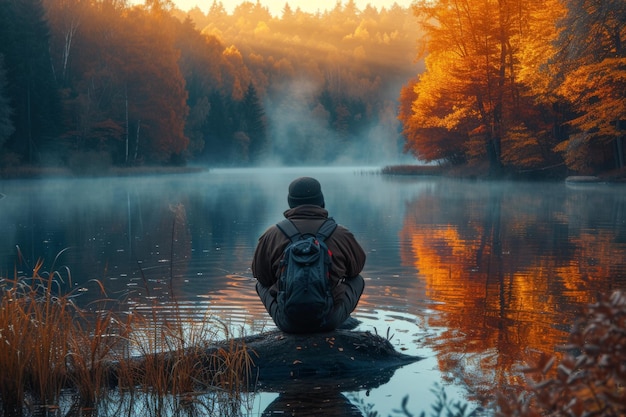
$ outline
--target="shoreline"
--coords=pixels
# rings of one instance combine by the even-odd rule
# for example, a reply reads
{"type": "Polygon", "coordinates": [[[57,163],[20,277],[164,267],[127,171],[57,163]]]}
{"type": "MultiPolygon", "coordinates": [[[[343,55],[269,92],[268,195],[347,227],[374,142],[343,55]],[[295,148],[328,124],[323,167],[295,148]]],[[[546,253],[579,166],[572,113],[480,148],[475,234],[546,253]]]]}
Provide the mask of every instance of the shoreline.
{"type": "Polygon", "coordinates": [[[466,166],[450,167],[446,167],[435,165],[391,165],[381,168],[381,175],[400,176],[437,176],[460,179],[473,180],[483,180],[487,181],[492,180],[551,181],[562,181],[571,184],[579,183],[584,184],[626,184],[626,169],[618,170],[592,175],[582,175],[564,172],[541,176],[537,175],[530,175],[523,173],[513,173],[505,174],[499,177],[491,177],[485,167],[470,168],[466,166]]]}
{"type": "Polygon", "coordinates": [[[203,172],[209,170],[206,168],[195,167],[151,166],[127,167],[112,167],[102,172],[96,173],[78,173],[68,168],[54,167],[43,167],[26,166],[10,169],[0,169],[0,180],[28,179],[87,178],[125,177],[138,176],[161,175],[183,174],[203,172]]]}

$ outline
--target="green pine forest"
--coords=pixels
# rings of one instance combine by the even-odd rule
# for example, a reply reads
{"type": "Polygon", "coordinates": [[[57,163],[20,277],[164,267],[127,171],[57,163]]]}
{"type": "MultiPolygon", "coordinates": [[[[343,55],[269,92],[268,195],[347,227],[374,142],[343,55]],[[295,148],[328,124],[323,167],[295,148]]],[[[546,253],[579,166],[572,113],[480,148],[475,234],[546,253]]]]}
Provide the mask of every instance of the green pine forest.
{"type": "Polygon", "coordinates": [[[169,0],[147,0],[140,6],[121,0],[0,0],[0,173],[23,167],[63,167],[79,174],[104,172],[111,167],[204,165],[225,166],[351,164],[382,164],[409,155],[414,162],[436,162],[498,176],[529,173],[543,177],[568,173],[623,175],[626,108],[626,6],[622,0],[462,0],[416,1],[410,9],[393,4],[388,7],[359,9],[352,0],[338,1],[333,9],[311,14],[285,4],[280,16],[273,16],[261,2],[243,1],[229,14],[220,1],[213,0],[207,12],[178,10],[169,0]]]}

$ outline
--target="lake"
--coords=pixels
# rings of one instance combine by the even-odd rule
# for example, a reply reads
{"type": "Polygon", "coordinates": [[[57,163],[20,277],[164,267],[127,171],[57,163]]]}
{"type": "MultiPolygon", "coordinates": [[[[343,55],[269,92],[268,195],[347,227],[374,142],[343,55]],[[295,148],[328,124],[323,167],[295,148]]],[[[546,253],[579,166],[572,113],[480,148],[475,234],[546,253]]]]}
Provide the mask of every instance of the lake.
{"type": "MultiPolygon", "coordinates": [[[[365,270],[366,290],[354,315],[361,323],[358,328],[387,336],[398,350],[426,358],[396,371],[384,385],[363,391],[337,392],[336,410],[349,407],[392,416],[408,394],[407,408],[414,413],[429,412],[435,387],[442,387],[450,398],[473,402],[488,401],[496,390],[523,383],[517,368],[538,351],[551,353],[564,342],[571,324],[587,304],[614,290],[626,288],[626,186],[598,184],[573,186],[562,183],[475,182],[433,177],[388,177],[369,167],[330,168],[223,169],[187,174],[138,177],[0,181],[0,276],[13,276],[15,268],[25,274],[40,257],[48,269],[71,271],[71,285],[81,290],[86,300],[98,294],[92,280],[102,281],[110,296],[124,297],[133,309],[152,309],[159,315],[171,314],[173,298],[189,317],[214,317],[225,323],[234,335],[250,334],[275,328],[255,293],[250,264],[256,241],[266,228],[281,219],[287,204],[287,186],[296,176],[312,175],[321,182],[329,214],[352,231],[368,254],[365,270]]],[[[282,397],[276,392],[255,393],[244,415],[262,415],[280,411],[282,397]]]]}

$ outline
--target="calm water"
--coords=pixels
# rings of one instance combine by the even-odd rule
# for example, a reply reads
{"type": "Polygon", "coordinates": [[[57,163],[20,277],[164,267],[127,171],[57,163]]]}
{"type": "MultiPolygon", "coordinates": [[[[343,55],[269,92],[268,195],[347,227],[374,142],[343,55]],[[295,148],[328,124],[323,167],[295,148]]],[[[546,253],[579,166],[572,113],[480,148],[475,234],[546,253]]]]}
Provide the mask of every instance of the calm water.
{"type": "MultiPolygon", "coordinates": [[[[0,182],[0,276],[12,276],[15,267],[25,272],[41,257],[49,269],[70,268],[73,286],[85,289],[84,298],[99,296],[90,280],[99,279],[113,297],[125,295],[133,308],[158,308],[158,314],[167,315],[174,296],[190,317],[201,317],[208,313],[224,321],[236,333],[249,334],[275,328],[257,298],[249,266],[257,238],[269,226],[279,220],[286,207],[286,187],[296,176],[311,175],[320,179],[330,214],[353,231],[367,252],[366,291],[354,316],[363,322],[358,329],[387,334],[397,349],[427,358],[397,371],[386,384],[368,391],[339,393],[330,404],[341,412],[356,405],[388,416],[409,395],[408,409],[414,412],[428,411],[434,385],[443,386],[449,396],[460,399],[487,399],[497,388],[521,383],[516,368],[534,351],[551,352],[564,341],[570,324],[585,305],[612,290],[626,287],[626,187],[601,185],[572,188],[564,184],[482,183],[435,178],[393,178],[376,175],[366,168],[328,169],[216,170],[202,173],[160,177],[0,182]],[[17,246],[25,262],[18,263],[17,246]]],[[[282,397],[270,392],[254,395],[249,415],[280,409],[282,397]]]]}

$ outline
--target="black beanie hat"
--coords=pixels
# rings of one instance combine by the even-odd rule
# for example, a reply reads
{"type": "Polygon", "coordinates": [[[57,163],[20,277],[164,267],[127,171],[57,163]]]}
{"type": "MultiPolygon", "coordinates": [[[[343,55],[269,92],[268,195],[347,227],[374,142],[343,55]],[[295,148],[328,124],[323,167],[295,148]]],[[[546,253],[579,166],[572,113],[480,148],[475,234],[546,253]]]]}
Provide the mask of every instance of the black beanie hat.
{"type": "Polygon", "coordinates": [[[288,202],[290,209],[301,205],[308,204],[324,207],[325,203],[320,184],[316,179],[309,177],[300,177],[291,182],[289,186],[288,202]]]}

